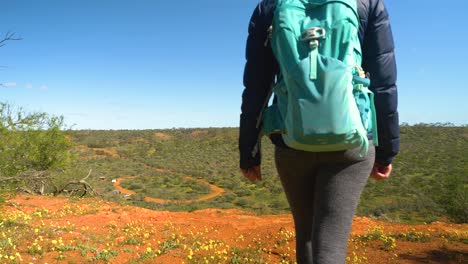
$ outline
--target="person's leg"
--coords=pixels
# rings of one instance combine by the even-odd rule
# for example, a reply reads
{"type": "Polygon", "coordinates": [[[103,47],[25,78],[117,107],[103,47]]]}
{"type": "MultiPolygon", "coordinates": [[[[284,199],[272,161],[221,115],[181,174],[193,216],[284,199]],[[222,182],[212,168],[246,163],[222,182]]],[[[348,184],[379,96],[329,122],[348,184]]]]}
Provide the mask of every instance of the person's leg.
{"type": "Polygon", "coordinates": [[[314,193],[313,195],[316,167],[316,153],[299,151],[277,147],[275,151],[275,156],[276,166],[286,195],[289,203],[294,220],[296,236],[296,251],[297,263],[312,263],[312,255],[313,249],[312,241],[313,219],[313,204],[314,193]]]}
{"type": "Polygon", "coordinates": [[[375,150],[373,146],[369,148],[369,154],[364,158],[359,157],[359,149],[355,149],[344,152],[320,153],[318,159],[320,163],[315,184],[314,197],[314,214],[313,241],[313,263],[321,263],[334,264],[345,263],[346,254],[350,231],[353,219],[361,193],[368,180],[374,163],[375,155],[375,150]]]}

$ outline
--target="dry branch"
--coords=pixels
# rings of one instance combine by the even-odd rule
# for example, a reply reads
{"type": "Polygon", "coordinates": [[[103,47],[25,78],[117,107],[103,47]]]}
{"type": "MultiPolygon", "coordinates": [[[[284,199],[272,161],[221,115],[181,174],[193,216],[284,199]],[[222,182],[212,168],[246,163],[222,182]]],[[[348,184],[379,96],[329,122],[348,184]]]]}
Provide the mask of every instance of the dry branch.
{"type": "Polygon", "coordinates": [[[26,172],[21,174],[21,175],[13,177],[0,177],[0,182],[6,182],[8,181],[13,182],[17,182],[31,180],[44,180],[49,179],[49,177],[48,172],[44,171],[39,172],[33,171],[35,172],[26,172]]]}
{"type": "Polygon", "coordinates": [[[47,187],[54,189],[53,194],[56,195],[65,194],[70,196],[79,195],[81,198],[88,194],[91,195],[96,195],[98,194],[90,184],[86,181],[91,175],[92,171],[91,169],[86,176],[80,180],[76,181],[70,181],[63,186],[62,188],[58,188],[53,182],[50,176],[48,171],[43,171],[39,172],[33,171],[24,173],[18,176],[12,177],[0,177],[0,183],[4,182],[17,183],[23,183],[22,186],[18,187],[16,191],[29,194],[34,194],[45,195],[47,187]]]}
{"type": "Polygon", "coordinates": [[[8,41],[18,41],[23,39],[20,37],[15,37],[15,33],[11,32],[7,32],[5,36],[1,41],[0,39],[0,47],[3,47],[6,43],[8,41]]]}
{"type": "Polygon", "coordinates": [[[85,181],[91,176],[92,170],[90,170],[87,176],[82,179],[78,181],[71,181],[67,183],[64,187],[59,190],[55,192],[55,196],[60,194],[65,193],[71,196],[77,194],[81,194],[80,197],[84,197],[87,194],[93,195],[97,195],[97,193],[88,182],[85,181]]]}

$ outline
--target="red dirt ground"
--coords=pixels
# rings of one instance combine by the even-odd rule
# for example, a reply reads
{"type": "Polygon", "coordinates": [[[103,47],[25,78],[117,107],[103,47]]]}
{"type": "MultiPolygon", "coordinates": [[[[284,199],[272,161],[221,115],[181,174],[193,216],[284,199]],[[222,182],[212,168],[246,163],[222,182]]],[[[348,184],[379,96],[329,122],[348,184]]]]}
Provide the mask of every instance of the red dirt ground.
{"type": "MultiPolygon", "coordinates": [[[[7,200],[0,213],[25,213],[29,215],[37,215],[37,211],[41,210],[47,214],[40,219],[34,218],[29,222],[31,235],[30,241],[25,241],[16,248],[21,254],[24,263],[107,263],[101,260],[89,260],[104,249],[115,249],[119,254],[109,259],[109,263],[294,263],[294,249],[293,222],[290,215],[279,215],[257,216],[251,213],[237,210],[226,210],[210,209],[192,212],[178,212],[156,211],[130,206],[123,206],[110,202],[89,198],[80,200],[64,198],[17,195],[7,200]],[[28,248],[36,236],[32,230],[39,227],[39,235],[42,231],[41,226],[45,229],[52,226],[44,245],[61,236],[66,244],[74,245],[81,244],[94,245],[98,250],[82,254],[77,250],[64,251],[62,259],[58,260],[59,252],[55,250],[46,252],[41,256],[28,254],[28,248]],[[161,254],[145,259],[145,251],[149,246],[153,253],[162,250],[161,254]],[[141,239],[138,244],[126,242],[130,236],[141,239]],[[67,232],[57,233],[58,227],[69,226],[67,232]],[[176,242],[177,246],[168,249],[169,242],[176,242]],[[194,248],[193,259],[190,252],[194,248]],[[220,252],[227,249],[227,253],[220,252]]],[[[468,225],[459,225],[436,222],[431,224],[414,226],[377,221],[369,218],[355,217],[348,252],[348,263],[468,263],[468,225]],[[375,239],[366,243],[360,242],[358,236],[367,234],[376,227],[382,228],[387,235],[413,232],[422,232],[430,237],[430,241],[426,242],[419,241],[411,242],[397,239],[394,249],[383,249],[383,240],[375,239]]]]}

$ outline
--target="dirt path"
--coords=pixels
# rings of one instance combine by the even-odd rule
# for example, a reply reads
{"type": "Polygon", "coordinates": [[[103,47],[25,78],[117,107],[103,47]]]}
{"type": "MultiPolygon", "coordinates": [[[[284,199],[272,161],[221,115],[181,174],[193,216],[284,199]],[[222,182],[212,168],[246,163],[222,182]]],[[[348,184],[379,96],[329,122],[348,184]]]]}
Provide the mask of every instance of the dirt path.
{"type": "MultiPolygon", "coordinates": [[[[147,196],[143,199],[147,202],[162,203],[171,203],[188,204],[196,202],[205,201],[215,198],[222,195],[226,191],[224,189],[200,179],[196,179],[192,177],[188,176],[184,176],[184,178],[196,181],[200,184],[209,185],[211,193],[205,195],[193,200],[166,200],[147,196]]],[[[121,186],[122,181],[128,179],[134,179],[140,176],[130,176],[128,177],[118,178],[114,184],[114,187],[122,193],[131,195],[136,194],[134,191],[125,188],[121,186]]],[[[162,171],[159,169],[154,169],[160,172],[169,173],[166,171],[162,171]]]]}
{"type": "MultiPolygon", "coordinates": [[[[211,193],[192,200],[169,200],[161,199],[153,197],[145,196],[144,200],[148,202],[161,203],[170,203],[189,204],[191,203],[205,201],[213,199],[225,193],[225,189],[212,184],[204,180],[195,178],[191,176],[184,176],[184,179],[193,180],[200,184],[204,185],[208,185],[210,187],[211,193]]],[[[85,149],[89,149],[94,150],[96,154],[93,158],[97,156],[102,155],[108,157],[118,158],[123,160],[130,161],[130,159],[124,157],[120,157],[115,149],[93,148],[80,147],[79,150],[82,151],[85,149]]],[[[125,188],[121,186],[121,181],[128,179],[134,179],[140,176],[129,176],[127,177],[118,178],[114,184],[113,184],[115,188],[124,194],[128,194],[132,195],[137,194],[133,191],[125,188]]],[[[142,164],[147,169],[153,170],[162,173],[170,173],[170,171],[149,166],[150,165],[142,164]]]]}

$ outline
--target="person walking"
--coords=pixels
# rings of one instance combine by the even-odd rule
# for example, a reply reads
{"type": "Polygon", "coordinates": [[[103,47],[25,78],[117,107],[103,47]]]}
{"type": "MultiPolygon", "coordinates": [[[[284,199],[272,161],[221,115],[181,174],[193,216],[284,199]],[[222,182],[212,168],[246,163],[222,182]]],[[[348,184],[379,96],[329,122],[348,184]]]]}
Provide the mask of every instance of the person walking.
{"type": "MultiPolygon", "coordinates": [[[[374,93],[376,123],[372,125],[378,132],[378,138],[375,133],[367,134],[369,145],[364,155],[363,146],[337,151],[307,151],[292,147],[285,142],[285,131],[268,135],[275,146],[275,159],[277,170],[293,215],[296,235],[296,257],[298,263],[344,263],[351,226],[361,193],[370,176],[377,180],[388,179],[392,171],[392,162],[399,150],[399,124],[397,106],[398,101],[396,81],[397,75],[393,39],[388,12],[383,0],[356,0],[356,10],[359,18],[357,34],[362,51],[362,67],[371,81],[369,89],[374,93]],[[373,143],[378,141],[378,146],[374,147],[373,143]]],[[[242,174],[252,181],[262,180],[261,167],[260,136],[263,128],[259,124],[273,86],[280,81],[285,72],[276,55],[281,52],[274,52],[270,38],[278,2],[295,2],[292,0],[263,0],[256,7],[250,20],[246,50],[246,62],[243,80],[245,88],[242,95],[239,138],[240,166],[242,174]]],[[[312,34],[325,35],[325,29],[313,29],[312,34]]],[[[328,2],[300,0],[302,4],[309,2],[328,2]]],[[[318,47],[311,40],[311,49],[318,47]]],[[[311,70],[311,79],[315,80],[313,75],[311,70]]],[[[275,104],[280,99],[275,98],[275,104]]]]}

